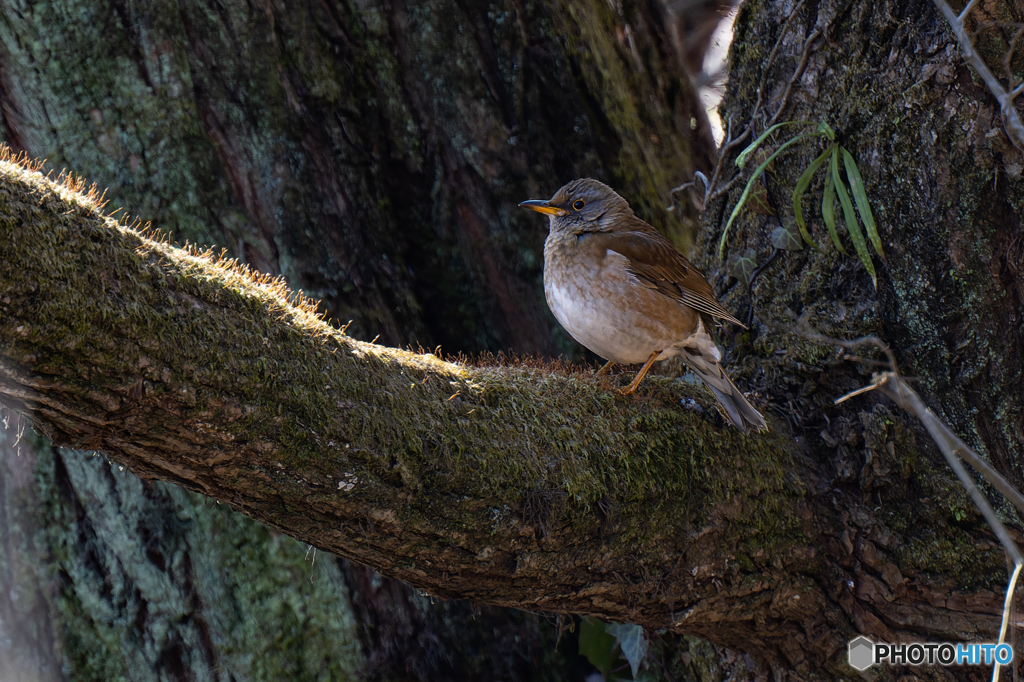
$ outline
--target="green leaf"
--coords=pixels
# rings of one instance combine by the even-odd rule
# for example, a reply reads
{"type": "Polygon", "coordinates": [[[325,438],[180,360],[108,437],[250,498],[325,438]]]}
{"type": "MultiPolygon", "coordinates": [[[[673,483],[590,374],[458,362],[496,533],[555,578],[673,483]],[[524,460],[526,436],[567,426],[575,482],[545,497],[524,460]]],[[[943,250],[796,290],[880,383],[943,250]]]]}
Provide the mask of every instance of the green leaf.
{"type": "Polygon", "coordinates": [[[877,281],[874,268],[867,245],[858,223],[857,217],[848,193],[839,175],[838,158],[839,154],[837,153],[832,156],[831,170],[834,185],[842,207],[847,228],[861,261],[870,275],[877,290],[877,281]]]}
{"type": "Polygon", "coordinates": [[[745,284],[749,284],[753,273],[756,269],[756,252],[752,249],[748,249],[741,255],[734,255],[730,259],[728,266],[729,273],[745,284]]]}
{"type": "MultiPolygon", "coordinates": [[[[848,255],[840,240],[836,227],[836,223],[834,211],[835,207],[835,193],[833,176],[830,167],[826,173],[822,204],[822,216],[832,241],[841,253],[848,255]]],[[[832,154],[836,154],[835,149],[832,154]]]]}
{"type": "Polygon", "coordinates": [[[770,127],[740,153],[735,162],[738,167],[743,168],[747,162],[750,156],[764,141],[768,137],[776,130],[782,127],[790,125],[806,125],[810,123],[806,121],[790,121],[776,124],[770,127]]]}
{"type": "Polygon", "coordinates": [[[864,183],[852,155],[845,148],[840,147],[843,158],[847,176],[858,211],[866,229],[867,234],[878,255],[884,259],[882,245],[868,200],[864,183]]]}
{"type": "Polygon", "coordinates": [[[802,231],[798,227],[796,220],[790,217],[786,217],[782,222],[782,224],[776,227],[771,234],[771,242],[774,248],[789,251],[799,251],[804,247],[800,237],[802,231]]]}
{"type": "Polygon", "coordinates": [[[774,212],[769,204],[767,191],[763,183],[758,180],[748,197],[747,204],[750,210],[757,214],[773,216],[774,212]]]}
{"type": "Polygon", "coordinates": [[[639,667],[646,656],[648,644],[642,627],[637,625],[608,623],[605,631],[618,639],[622,653],[630,665],[633,678],[637,677],[639,667]]]}
{"type": "Polygon", "coordinates": [[[827,123],[823,121],[818,123],[816,131],[819,134],[823,135],[831,141],[835,141],[835,133],[827,123]]]}
{"type": "Polygon", "coordinates": [[[756,180],[768,165],[788,147],[810,136],[810,133],[802,133],[783,144],[770,156],[757,167],[748,181],[740,198],[736,206],[733,210],[721,236],[718,251],[718,258],[723,259],[727,234],[731,225],[742,208],[756,180]]]}
{"type": "Polygon", "coordinates": [[[793,206],[797,224],[801,235],[808,244],[816,248],[817,246],[811,237],[807,230],[802,210],[802,199],[804,194],[812,181],[814,175],[827,160],[835,145],[831,145],[826,151],[812,161],[797,181],[793,194],[793,206]]]}
{"type": "Polygon", "coordinates": [[[610,667],[612,654],[616,643],[616,638],[606,632],[605,623],[593,617],[585,617],[582,621],[579,642],[579,653],[584,656],[607,678],[610,667]]]}

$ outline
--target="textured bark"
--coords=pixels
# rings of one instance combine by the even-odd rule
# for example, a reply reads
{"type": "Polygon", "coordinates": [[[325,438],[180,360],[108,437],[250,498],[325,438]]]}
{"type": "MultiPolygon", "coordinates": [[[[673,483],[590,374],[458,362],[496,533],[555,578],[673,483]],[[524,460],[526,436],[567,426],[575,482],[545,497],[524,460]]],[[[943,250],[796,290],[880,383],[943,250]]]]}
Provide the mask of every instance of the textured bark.
{"type": "MultiPolygon", "coordinates": [[[[696,389],[661,379],[648,399],[616,399],[603,379],[546,368],[465,366],[352,340],[284,300],[281,290],[230,267],[153,242],[95,214],[95,206],[9,164],[4,175],[0,239],[21,240],[1,266],[4,359],[0,389],[5,405],[32,417],[53,442],[106,452],[144,478],[160,478],[202,492],[317,547],[357,560],[442,597],[457,596],[503,606],[590,614],[706,636],[775,661],[809,667],[811,655],[838,658],[851,627],[892,638],[923,623],[930,635],[946,638],[992,634],[1002,598],[987,587],[1002,574],[1002,555],[990,541],[968,540],[975,524],[939,525],[956,493],[922,456],[915,475],[929,468],[928,481],[913,481],[930,496],[946,495],[939,515],[931,504],[903,510],[901,537],[889,531],[864,560],[881,578],[845,564],[851,529],[876,525],[875,501],[832,488],[787,435],[745,437],[678,408],[696,389]],[[898,567],[885,553],[911,544],[913,529],[924,524],[957,549],[942,562],[911,552],[898,567]]],[[[917,453],[913,434],[895,424],[887,450],[893,458],[917,453]]],[[[871,437],[888,428],[889,414],[878,407],[864,423],[871,437]]]]}
{"type": "MultiPolygon", "coordinates": [[[[458,368],[330,336],[311,342],[267,295],[221,287],[171,255],[161,264],[114,233],[35,196],[7,210],[45,224],[0,278],[13,292],[0,326],[7,375],[51,402],[33,415],[59,438],[109,451],[136,469],[212,493],[310,543],[361,559],[434,592],[546,610],[574,610],[707,636],[802,677],[845,675],[845,641],[855,632],[881,640],[991,638],[1005,573],[1001,553],[916,426],[871,395],[834,407],[831,400],[864,382],[866,370],[786,331],[784,321],[799,313],[834,337],[876,333],[890,342],[937,411],[1018,482],[1020,442],[1020,155],[1007,144],[988,94],[970,78],[930,2],[801,4],[784,40],[780,33],[793,8],[788,2],[750,2],[738,19],[727,110],[738,132],[753,114],[758,134],[778,106],[813,28],[821,30],[781,119],[827,120],[858,159],[889,254],[875,292],[860,263],[833,250],[779,254],[747,292],[712,254],[741,184],[708,205],[700,257],[730,310],[753,304],[754,330],[727,341],[732,373],[777,415],[772,439],[742,439],[677,408],[690,389],[659,380],[639,402],[617,400],[584,375],[533,368],[458,368]],[[45,238],[67,234],[60,259],[46,260],[45,238]],[[156,347],[141,330],[166,324],[156,347]],[[764,110],[751,113],[764,75],[764,110]],[[78,283],[63,292],[56,275],[78,283]]],[[[694,165],[678,148],[691,114],[646,5],[615,15],[603,5],[573,5],[567,13],[516,5],[518,34],[499,15],[449,9],[424,16],[401,6],[345,16],[334,26],[359,27],[358,35],[325,33],[331,46],[322,61],[293,58],[326,39],[293,29],[311,12],[189,11],[74,23],[48,10],[5,10],[2,102],[8,139],[115,187],[117,201],[193,242],[242,244],[234,253],[327,301],[331,316],[354,317],[360,337],[546,352],[548,319],[536,284],[542,227],[517,216],[510,206],[581,173],[608,179],[651,221],[671,231],[656,206],[694,165]],[[127,35],[92,65],[66,70],[59,58],[105,43],[89,32],[122,27],[127,35]],[[435,78],[430,55],[459,53],[454,76],[435,78]],[[310,89],[295,85],[322,63],[345,66],[310,89]],[[246,24],[277,40],[226,48],[246,24]],[[475,44],[450,26],[487,28],[475,44]],[[138,190],[128,171],[150,157],[138,190]],[[120,121],[161,122],[144,135],[120,121]],[[263,73],[266,54],[292,56],[263,73]],[[322,260],[294,265],[311,251],[328,255],[322,260]],[[105,113],[106,101],[137,111],[105,113]],[[39,27],[72,24],[73,30],[50,33],[39,27]],[[311,132],[308,111],[328,132],[311,132]],[[378,88],[372,103],[353,95],[378,88]]],[[[768,261],[772,220],[749,212],[734,229],[728,248],[768,261]]],[[[770,202],[780,208],[815,150],[804,148],[776,163],[767,183],[770,202]]]]}
{"type": "MultiPolygon", "coordinates": [[[[660,6],[646,2],[617,11],[604,2],[574,2],[568,14],[547,3],[241,3],[13,2],[0,2],[0,135],[15,148],[49,160],[47,169],[72,168],[108,189],[107,198],[183,242],[215,245],[323,301],[322,311],[343,322],[352,318],[351,335],[391,343],[443,344],[446,351],[509,350],[582,356],[547,313],[539,282],[544,224],[513,209],[516,201],[549,193],[570,176],[591,175],[630,189],[631,200],[681,245],[692,242],[696,212],[685,205],[666,215],[670,189],[707,164],[712,149],[701,109],[660,26],[660,6]]],[[[565,663],[551,659],[558,634],[535,617],[422,598],[412,589],[378,576],[349,582],[375,585],[372,595],[350,594],[364,659],[360,675],[396,679],[531,679],[567,675],[565,663]],[[393,595],[402,608],[373,608],[378,593],[393,595]],[[531,672],[505,656],[534,654],[531,672]],[[519,638],[511,651],[501,633],[519,638]]],[[[146,501],[158,484],[111,489],[100,474],[74,478],[74,494],[55,498],[52,466],[37,470],[39,509],[18,506],[18,515],[34,514],[52,533],[39,543],[43,558],[71,576],[93,551],[71,531],[55,536],[71,500],[119,495],[123,512],[140,506],[169,516],[204,515],[209,509],[173,495],[156,507],[146,501]],[[54,542],[69,549],[62,555],[47,553],[54,542]]],[[[104,611],[113,621],[94,620],[76,594],[94,592],[86,577],[54,583],[55,639],[73,630],[82,650],[107,650],[103,637],[159,637],[162,619],[145,619],[136,631],[116,603],[104,611]]],[[[282,666],[257,669],[219,656],[217,668],[245,677],[291,678],[293,655],[281,651],[282,666]]],[[[272,536],[248,529],[238,547],[250,556],[300,557],[278,549],[259,550],[272,536]]],[[[108,525],[88,534],[105,554],[128,554],[140,539],[107,538],[108,525]]],[[[289,645],[266,631],[248,631],[241,648],[275,653],[289,645]]],[[[192,611],[211,621],[236,622],[230,603],[196,601],[192,611]]],[[[134,574],[121,570],[116,591],[138,591],[134,574]]],[[[71,673],[93,671],[63,651],[62,662],[71,673]]],[[[187,630],[172,628],[164,646],[177,646],[187,630]]],[[[135,657],[133,676],[157,673],[135,657]]],[[[141,603],[166,599],[150,584],[141,603]]],[[[204,661],[183,671],[202,679],[204,661]]],[[[343,636],[332,649],[348,650],[343,636]]],[[[128,662],[116,650],[109,660],[128,662]]],[[[215,570],[198,579],[216,580],[215,570]]]]}
{"type": "MultiPolygon", "coordinates": [[[[803,314],[812,326],[836,338],[876,334],[893,347],[905,375],[918,377],[932,409],[1021,487],[1022,448],[1020,222],[1022,204],[1021,157],[1002,131],[996,102],[958,58],[958,48],[931,2],[825,2],[798,6],[783,2],[747,2],[737,21],[730,66],[732,77],[723,118],[732,117],[737,134],[752,120],[759,135],[780,109],[787,82],[797,74],[794,89],[777,121],[826,121],[857,161],[878,220],[887,258],[873,260],[879,274],[877,291],[858,260],[831,249],[820,219],[813,232],[826,251],[780,252],[748,289],[729,277],[714,251],[746,176],[707,208],[702,236],[703,258],[731,309],[753,306],[754,331],[733,349],[764,378],[763,391],[816,462],[820,495],[835,500],[841,543],[828,545],[836,564],[832,596],[859,632],[890,641],[899,637],[940,640],[941,616],[912,619],[896,604],[910,596],[935,605],[933,587],[945,579],[947,585],[966,585],[981,577],[973,560],[962,563],[957,554],[985,543],[956,519],[975,514],[957,486],[932,479],[943,471],[920,427],[871,394],[834,406],[833,399],[865,383],[866,368],[837,357],[837,349],[803,341],[788,322],[803,314]],[[798,73],[807,41],[817,29],[821,34],[807,49],[806,69],[798,73]],[[769,69],[764,62],[777,43],[780,51],[769,69]],[[763,109],[753,111],[763,81],[763,109]],[[785,38],[781,28],[793,16],[785,38]],[[839,504],[839,490],[851,496],[839,504]]],[[[795,181],[822,147],[808,144],[776,162],[766,181],[769,201],[786,217],[795,181]]],[[[759,265],[773,254],[769,236],[778,219],[746,211],[728,239],[729,255],[752,249],[759,265]]],[[[949,596],[944,603],[970,620],[986,609],[949,596]]],[[[803,207],[819,217],[820,182],[803,207]]],[[[793,647],[813,652],[811,631],[793,647]]],[[[728,158],[722,184],[734,175],[728,158]]],[[[993,573],[992,590],[1005,590],[993,573]]]]}

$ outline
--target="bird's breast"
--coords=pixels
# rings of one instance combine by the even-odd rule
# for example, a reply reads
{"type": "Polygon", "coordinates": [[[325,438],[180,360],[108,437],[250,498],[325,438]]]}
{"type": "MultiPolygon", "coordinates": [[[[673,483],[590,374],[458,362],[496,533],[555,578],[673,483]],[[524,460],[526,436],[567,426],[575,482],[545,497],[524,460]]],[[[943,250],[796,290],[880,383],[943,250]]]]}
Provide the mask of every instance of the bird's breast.
{"type": "Polygon", "coordinates": [[[544,277],[546,300],[555,317],[574,339],[603,358],[622,364],[643,363],[654,350],[664,351],[662,359],[678,353],[673,348],[696,331],[699,318],[693,310],[675,300],[644,286],[628,270],[629,259],[611,250],[599,252],[589,248],[585,239],[551,235],[546,242],[544,277]]]}

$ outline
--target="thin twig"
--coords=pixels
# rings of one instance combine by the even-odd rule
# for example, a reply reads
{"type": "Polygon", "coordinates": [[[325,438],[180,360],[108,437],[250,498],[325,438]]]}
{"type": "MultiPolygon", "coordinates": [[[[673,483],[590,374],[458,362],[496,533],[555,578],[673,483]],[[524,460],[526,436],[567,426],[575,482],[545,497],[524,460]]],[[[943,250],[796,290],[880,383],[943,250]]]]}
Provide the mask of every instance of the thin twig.
{"type": "Polygon", "coordinates": [[[775,124],[781,114],[785,109],[794,84],[802,75],[808,61],[810,48],[812,44],[821,34],[821,29],[815,29],[805,40],[800,62],[791,77],[781,98],[779,106],[775,114],[766,126],[768,128],[775,124]]]}
{"type": "Polygon", "coordinates": [[[759,85],[756,102],[751,115],[751,122],[748,126],[752,129],[757,114],[763,101],[763,94],[771,68],[778,51],[789,29],[791,23],[804,4],[805,0],[800,0],[791,12],[785,23],[779,36],[768,58],[762,71],[762,77],[759,85]]]}
{"type": "MultiPolygon", "coordinates": [[[[947,437],[958,455],[966,461],[994,487],[1005,496],[1008,501],[1024,514],[1024,496],[1014,488],[1012,484],[979,455],[950,430],[931,412],[931,418],[938,422],[947,432],[947,437]]],[[[809,327],[805,319],[801,319],[798,333],[805,338],[843,347],[853,349],[868,345],[876,346],[886,355],[890,371],[886,374],[891,374],[899,381],[894,383],[897,391],[906,387],[910,394],[917,395],[909,387],[906,379],[900,376],[894,355],[885,343],[874,336],[866,336],[851,341],[836,339],[822,335],[809,327]]],[[[838,403],[882,386],[873,382],[871,385],[858,389],[839,398],[834,402],[838,403]]],[[[894,400],[898,404],[905,409],[911,410],[899,402],[894,400]]],[[[923,421],[923,417],[914,412],[923,421]]]]}
{"type": "MultiPolygon", "coordinates": [[[[852,392],[836,400],[836,404],[868,391],[877,389],[895,403],[918,418],[942,453],[972,500],[994,531],[1014,565],[1007,587],[1002,614],[998,643],[1005,643],[1017,583],[1024,563],[1024,557],[995,511],[962,464],[961,458],[969,463],[1019,510],[1024,512],[1024,497],[976,452],[968,446],[926,406],[921,398],[898,373],[895,357],[886,344],[876,337],[867,336],[851,341],[829,338],[814,331],[808,324],[805,316],[800,319],[797,333],[806,338],[834,344],[847,348],[874,345],[883,351],[889,360],[891,371],[875,373],[870,385],[852,392]]],[[[992,682],[998,682],[1002,665],[994,661],[992,682]]]]}
{"type": "MultiPolygon", "coordinates": [[[[940,449],[971,498],[995,532],[1014,564],[1014,568],[1009,581],[1005,598],[998,643],[1005,643],[1013,596],[1019,575],[1024,564],[1024,558],[1009,533],[984,495],[975,484],[961,462],[959,456],[968,460],[967,453],[980,462],[980,456],[966,445],[928,408],[916,393],[891,371],[874,375],[872,383],[877,385],[886,396],[919,418],[940,449]]],[[[1002,665],[994,661],[992,682],[998,682],[1002,665]]],[[[1014,490],[1015,497],[1020,498],[1020,494],[1014,490]]],[[[1000,475],[999,480],[1005,482],[1000,475]]]]}
{"type": "Polygon", "coordinates": [[[719,150],[719,160],[707,191],[705,203],[719,196],[726,191],[733,181],[723,188],[712,195],[712,191],[720,175],[727,152],[742,142],[753,133],[755,122],[762,103],[768,76],[778,52],[793,20],[806,0],[800,0],[793,9],[785,22],[778,38],[762,69],[762,77],[758,88],[756,101],[751,113],[750,120],[743,133],[735,139],[731,139],[731,117],[729,121],[730,129],[726,144],[719,150]]]}
{"type": "MultiPolygon", "coordinates": [[[[1024,25],[1018,25],[1018,29],[1014,36],[1010,41],[1003,63],[1007,79],[1008,89],[1015,92],[1014,77],[1012,71],[1012,61],[1017,42],[1024,33],[1024,25]]],[[[1011,92],[1011,97],[1013,97],[1013,92],[1011,92]]]]}
{"type": "Polygon", "coordinates": [[[964,8],[961,13],[957,18],[961,23],[965,20],[967,16],[972,9],[976,2],[976,0],[971,0],[964,8]]]}
{"type": "Polygon", "coordinates": [[[315,562],[316,558],[317,548],[311,545],[307,549],[305,560],[309,560],[310,551],[312,551],[312,555],[311,574],[310,581],[313,582],[315,573],[315,562]]]}
{"type": "Polygon", "coordinates": [[[808,315],[804,314],[798,321],[797,333],[807,339],[840,346],[852,351],[864,346],[874,346],[883,352],[889,362],[890,371],[899,376],[896,360],[894,355],[887,345],[876,336],[870,335],[851,340],[836,339],[821,334],[808,325],[808,315]]]}
{"type": "Polygon", "coordinates": [[[874,390],[878,387],[872,384],[872,385],[865,386],[850,392],[838,398],[834,402],[834,404],[839,404],[849,399],[874,390]]]}
{"type": "MultiPolygon", "coordinates": [[[[704,197],[706,198],[709,187],[709,180],[703,172],[698,170],[694,172],[694,180],[680,185],[672,189],[670,193],[673,203],[670,207],[666,208],[666,211],[672,211],[674,208],[676,194],[684,190],[696,186],[696,179],[700,179],[703,183],[705,188],[704,197]]],[[[699,211],[703,211],[703,199],[701,199],[698,208],[699,211]]]]}
{"type": "Polygon", "coordinates": [[[1024,123],[1013,104],[1014,99],[1019,93],[1019,89],[1015,89],[1012,93],[1007,91],[993,74],[976,50],[964,24],[965,18],[974,5],[976,0],[971,0],[958,17],[944,0],[932,0],[944,17],[945,17],[961,46],[964,58],[977,72],[1000,104],[1005,130],[1009,138],[1019,149],[1024,150],[1024,123]]]}
{"type": "Polygon", "coordinates": [[[710,201],[725,193],[733,183],[738,175],[731,180],[726,186],[712,193],[712,189],[715,187],[724,165],[725,159],[729,156],[728,152],[741,143],[749,136],[752,131],[752,126],[748,126],[740,136],[734,139],[732,137],[732,115],[728,117],[726,141],[723,146],[719,151],[719,156],[715,171],[712,177],[711,182],[707,189],[705,197],[705,206],[710,201]]]}
{"type": "MultiPolygon", "coordinates": [[[[777,110],[765,127],[766,129],[774,125],[787,106],[789,97],[796,82],[802,75],[808,61],[811,45],[822,33],[822,29],[816,27],[806,38],[798,65],[791,76],[783,93],[780,98],[777,110]]],[[[728,149],[744,139],[753,132],[755,119],[761,103],[761,88],[759,88],[757,102],[751,116],[751,120],[743,134],[735,142],[724,148],[720,154],[719,161],[715,175],[712,180],[712,187],[717,179],[728,149]]],[[[708,196],[706,202],[725,194],[741,175],[739,171],[727,184],[708,196]]],[[[777,43],[775,49],[779,46],[791,19],[802,4],[801,1],[791,14],[777,43]]],[[[763,87],[767,72],[767,65],[760,85],[763,87]]],[[[768,62],[774,57],[774,50],[768,62]]]]}

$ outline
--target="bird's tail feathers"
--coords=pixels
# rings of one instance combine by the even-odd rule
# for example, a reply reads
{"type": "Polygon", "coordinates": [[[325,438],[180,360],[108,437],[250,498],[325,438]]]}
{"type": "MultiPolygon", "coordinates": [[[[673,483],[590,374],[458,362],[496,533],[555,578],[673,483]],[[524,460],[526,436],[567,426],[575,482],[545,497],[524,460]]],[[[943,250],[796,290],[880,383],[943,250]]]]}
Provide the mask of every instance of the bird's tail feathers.
{"type": "Polygon", "coordinates": [[[721,366],[716,362],[709,361],[699,355],[690,354],[687,358],[687,365],[704,383],[712,392],[734,425],[745,434],[752,428],[755,432],[767,431],[767,425],[762,415],[750,404],[739,390],[732,382],[721,366]]]}

